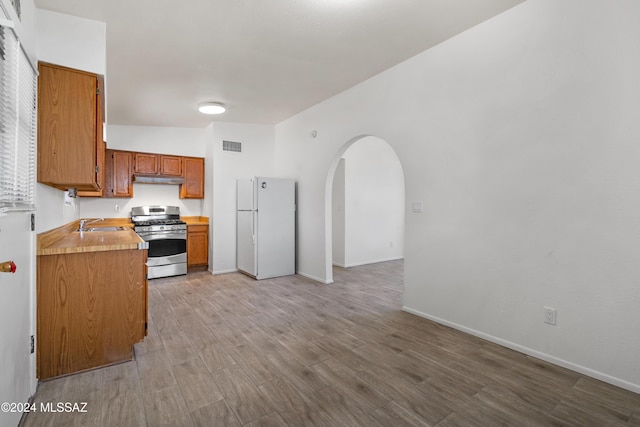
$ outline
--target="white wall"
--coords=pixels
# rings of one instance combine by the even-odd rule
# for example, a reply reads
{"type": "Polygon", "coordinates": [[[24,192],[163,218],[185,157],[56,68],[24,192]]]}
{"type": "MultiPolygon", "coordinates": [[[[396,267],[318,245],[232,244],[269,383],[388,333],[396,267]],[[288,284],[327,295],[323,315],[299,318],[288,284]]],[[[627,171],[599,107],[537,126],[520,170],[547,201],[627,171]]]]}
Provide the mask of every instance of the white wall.
{"type": "MultiPolygon", "coordinates": [[[[206,129],[160,127],[108,125],[106,133],[108,137],[107,148],[112,149],[198,157],[205,157],[207,144],[211,143],[206,129]]],[[[133,188],[134,198],[94,198],[82,197],[77,199],[79,215],[83,217],[130,217],[131,207],[157,204],[164,205],[179,206],[183,216],[202,216],[205,203],[210,203],[211,199],[179,199],[179,185],[153,184],[146,184],[134,183],[133,188]],[[116,205],[121,210],[116,212],[116,205]]],[[[205,173],[211,166],[211,162],[205,159],[205,173]]]]}
{"type": "Polygon", "coordinates": [[[209,231],[209,246],[208,261],[209,271],[213,271],[213,258],[214,228],[212,222],[214,218],[213,213],[213,169],[214,161],[213,157],[214,149],[214,123],[212,122],[205,129],[205,199],[203,205],[202,215],[208,217],[210,222],[209,231]]]}
{"type": "Polygon", "coordinates": [[[37,30],[38,60],[103,75],[106,75],[106,23],[59,13],[37,8],[37,30]]]}
{"type": "Polygon", "coordinates": [[[111,149],[179,155],[184,156],[205,157],[206,147],[210,142],[207,138],[206,128],[185,128],[138,126],[107,125],[107,147],[111,149]]]}
{"type": "Polygon", "coordinates": [[[81,197],[77,199],[79,216],[83,218],[94,218],[98,217],[113,218],[130,218],[131,208],[138,206],[157,205],[161,205],[178,206],[182,216],[202,216],[204,200],[200,199],[179,199],[179,185],[157,184],[146,184],[134,183],[133,188],[134,198],[97,198],[81,197]]]}
{"type": "Polygon", "coordinates": [[[370,136],[361,139],[349,147],[343,155],[345,162],[344,195],[345,227],[345,258],[343,267],[348,267],[403,258],[404,234],[404,178],[400,162],[393,150],[386,142],[378,138],[370,136]]]}
{"type": "Polygon", "coordinates": [[[303,274],[325,280],[328,275],[327,228],[332,213],[326,211],[327,179],[345,142],[364,134],[379,136],[393,146],[403,165],[406,186],[405,309],[636,391],[640,393],[639,285],[640,224],[638,220],[640,181],[637,166],[640,162],[640,124],[636,117],[640,107],[640,59],[637,42],[640,38],[640,2],[629,0],[606,2],[595,0],[530,0],[276,126],[276,170],[298,180],[298,270],[303,274]],[[558,309],[557,326],[543,324],[543,305],[558,309]],[[424,201],[424,214],[408,212],[411,201],[424,201]],[[318,138],[310,138],[310,131],[317,130],[318,138]]]}
{"type": "Polygon", "coordinates": [[[345,179],[345,158],[340,158],[333,177],[332,192],[332,261],[334,265],[345,267],[347,263],[345,258],[346,246],[346,240],[345,227],[346,219],[345,204],[346,206],[345,193],[346,184],[345,179]]]}
{"type": "MultiPolygon", "coordinates": [[[[80,18],[40,9],[36,9],[37,25],[37,60],[42,61],[96,73],[104,76],[106,72],[106,23],[80,18]]],[[[78,218],[80,214],[78,201],[72,201],[70,205],[65,205],[63,191],[41,184],[37,184],[36,191],[36,204],[39,208],[36,229],[38,233],[57,227],[78,218]]]]}
{"type": "Polygon", "coordinates": [[[212,255],[213,259],[210,268],[215,274],[236,271],[236,179],[256,176],[287,177],[279,175],[274,175],[274,126],[269,125],[214,122],[213,127],[213,148],[209,155],[213,160],[213,183],[206,182],[213,187],[213,211],[212,215],[213,251],[212,255]],[[222,150],[224,140],[242,143],[242,152],[231,152],[222,150]]]}
{"type": "Polygon", "coordinates": [[[404,234],[404,178],[400,162],[392,148],[384,141],[377,137],[365,136],[348,147],[340,159],[334,174],[332,188],[332,264],[342,267],[349,267],[403,258],[404,234]]]}

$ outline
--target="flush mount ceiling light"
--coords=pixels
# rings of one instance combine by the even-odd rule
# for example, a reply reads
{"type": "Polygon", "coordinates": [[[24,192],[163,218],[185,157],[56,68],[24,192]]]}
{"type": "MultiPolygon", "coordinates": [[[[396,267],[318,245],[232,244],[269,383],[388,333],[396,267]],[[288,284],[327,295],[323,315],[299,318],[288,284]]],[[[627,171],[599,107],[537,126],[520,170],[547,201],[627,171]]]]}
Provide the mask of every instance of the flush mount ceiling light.
{"type": "Polygon", "coordinates": [[[226,109],[224,105],[220,103],[214,102],[207,102],[199,104],[198,108],[201,113],[208,114],[219,114],[224,113],[226,109]]]}

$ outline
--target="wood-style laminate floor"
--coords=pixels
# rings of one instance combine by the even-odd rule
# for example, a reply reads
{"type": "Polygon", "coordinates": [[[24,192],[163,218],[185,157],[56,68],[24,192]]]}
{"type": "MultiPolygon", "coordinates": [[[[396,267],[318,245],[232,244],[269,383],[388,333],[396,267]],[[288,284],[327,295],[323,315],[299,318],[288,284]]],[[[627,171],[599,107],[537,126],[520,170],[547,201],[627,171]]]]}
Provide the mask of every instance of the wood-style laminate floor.
{"type": "Polygon", "coordinates": [[[640,396],[401,311],[402,291],[402,262],[390,262],[361,267],[335,270],[335,284],[321,285],[296,275],[258,282],[239,274],[213,276],[206,272],[152,281],[149,288],[150,320],[149,337],[135,348],[135,361],[41,383],[35,396],[36,406],[43,402],[87,402],[86,413],[32,413],[23,419],[23,426],[108,426],[459,426],[640,426],[640,396]]]}

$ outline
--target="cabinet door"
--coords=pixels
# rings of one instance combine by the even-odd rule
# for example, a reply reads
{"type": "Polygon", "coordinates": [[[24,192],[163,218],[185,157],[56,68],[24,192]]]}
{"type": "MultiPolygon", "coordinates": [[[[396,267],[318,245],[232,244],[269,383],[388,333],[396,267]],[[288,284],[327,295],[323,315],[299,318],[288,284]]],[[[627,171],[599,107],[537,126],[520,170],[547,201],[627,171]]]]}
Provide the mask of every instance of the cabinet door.
{"type": "Polygon", "coordinates": [[[113,197],[133,197],[132,172],[132,153],[124,151],[113,151],[113,178],[114,182],[113,187],[113,197]]]}
{"type": "Polygon", "coordinates": [[[200,266],[208,266],[208,225],[189,225],[187,235],[187,267],[200,266]]]}
{"type": "Polygon", "coordinates": [[[114,178],[113,161],[113,154],[114,150],[107,149],[105,155],[105,180],[103,196],[105,198],[109,198],[114,197],[114,186],[115,182],[114,178]]]}
{"type": "Polygon", "coordinates": [[[170,176],[182,176],[182,158],[178,156],[174,156],[160,155],[160,174],[170,176]]]}
{"type": "Polygon", "coordinates": [[[104,197],[108,198],[119,197],[133,197],[132,174],[132,152],[113,150],[106,150],[105,173],[105,184],[104,197]]]}
{"type": "MultiPolygon", "coordinates": [[[[98,137],[99,108],[101,101],[98,95],[98,78],[96,74],[40,62],[39,67],[38,94],[38,168],[37,181],[60,189],[75,188],[79,190],[92,191],[101,190],[97,175],[100,171],[96,169],[100,160],[100,155],[97,149],[98,137]]],[[[100,126],[100,139],[103,133],[100,126]]]]}
{"type": "Polygon", "coordinates": [[[158,155],[154,154],[146,153],[134,153],[134,172],[141,174],[150,174],[152,175],[157,174],[159,169],[158,164],[158,155]]]}
{"type": "Polygon", "coordinates": [[[181,186],[180,191],[180,198],[191,198],[200,199],[204,198],[204,158],[187,157],[183,157],[183,172],[184,182],[181,186]]]}
{"type": "Polygon", "coordinates": [[[96,161],[95,178],[98,188],[96,194],[102,196],[104,188],[105,178],[105,167],[106,145],[103,132],[104,115],[103,108],[103,85],[101,79],[97,79],[96,107],[95,126],[96,161]]]}
{"type": "Polygon", "coordinates": [[[95,171],[96,175],[96,181],[98,189],[94,191],[78,191],[78,196],[85,197],[102,197],[107,195],[106,186],[107,179],[106,168],[107,170],[106,159],[106,144],[104,140],[103,127],[104,120],[102,95],[103,91],[102,79],[98,79],[98,88],[96,102],[96,167],[95,171]]]}
{"type": "Polygon", "coordinates": [[[147,250],[118,250],[114,251],[37,256],[37,330],[38,342],[37,351],[38,375],[41,380],[132,359],[132,346],[143,339],[145,334],[147,281],[144,271],[147,250]]]}

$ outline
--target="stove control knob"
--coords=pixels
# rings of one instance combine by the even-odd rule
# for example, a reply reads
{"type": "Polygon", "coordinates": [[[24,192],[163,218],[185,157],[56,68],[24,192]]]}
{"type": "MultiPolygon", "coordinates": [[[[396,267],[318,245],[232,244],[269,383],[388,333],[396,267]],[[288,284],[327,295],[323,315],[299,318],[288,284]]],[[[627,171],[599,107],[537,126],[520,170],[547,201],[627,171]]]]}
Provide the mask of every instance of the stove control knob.
{"type": "Polygon", "coordinates": [[[160,226],[160,230],[164,230],[165,228],[165,226],[160,226]]]}

